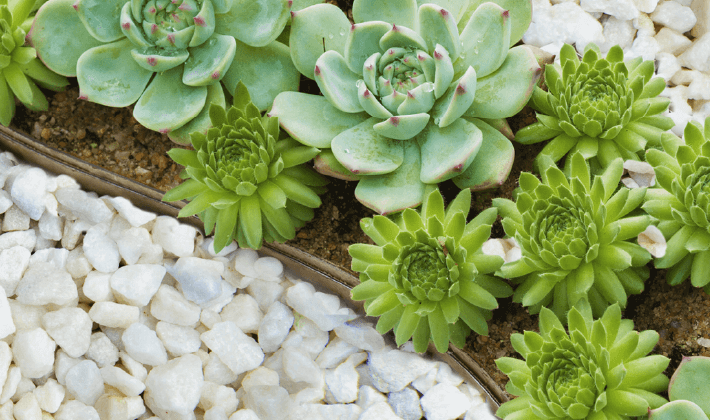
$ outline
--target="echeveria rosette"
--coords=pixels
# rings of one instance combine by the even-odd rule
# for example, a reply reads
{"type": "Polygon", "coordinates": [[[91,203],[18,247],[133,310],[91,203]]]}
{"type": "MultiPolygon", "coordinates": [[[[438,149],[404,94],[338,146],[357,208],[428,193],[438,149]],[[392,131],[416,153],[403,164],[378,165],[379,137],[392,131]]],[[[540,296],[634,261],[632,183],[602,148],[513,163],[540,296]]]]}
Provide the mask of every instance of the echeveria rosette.
{"type": "Polygon", "coordinates": [[[664,256],[654,260],[655,267],[669,269],[666,278],[668,283],[672,285],[679,284],[689,277],[693,286],[702,287],[710,295],[710,221],[710,123],[710,119],[706,119],[704,128],[696,122],[690,122],[685,127],[683,140],[670,133],[664,133],[662,140],[663,150],[651,149],[646,154],[646,159],[654,167],[658,188],[649,189],[643,208],[649,214],[659,220],[658,227],[667,239],[667,250],[664,256]]]}
{"type": "Polygon", "coordinates": [[[197,132],[191,134],[193,150],[175,148],[168,152],[171,158],[185,167],[186,181],[165,194],[163,201],[191,200],[177,215],[183,217],[198,214],[204,223],[207,235],[215,231],[214,249],[218,252],[235,238],[241,247],[259,249],[264,241],[282,243],[295,237],[295,231],[313,218],[313,209],[322,204],[318,195],[324,191],[325,179],[303,164],[318,154],[318,149],[304,146],[288,137],[281,139],[278,118],[262,117],[258,109],[252,102],[247,88],[240,81],[234,95],[234,105],[227,110],[212,104],[209,112],[213,127],[204,134],[197,132]]]}
{"type": "Polygon", "coordinates": [[[504,264],[496,275],[519,283],[514,295],[514,300],[530,307],[531,314],[539,312],[541,307],[548,306],[562,319],[570,308],[580,300],[589,300],[595,316],[600,316],[610,304],[619,303],[623,309],[627,302],[627,295],[641,293],[650,274],[646,264],[651,258],[650,253],[635,242],[635,238],[650,225],[651,217],[638,211],[646,192],[645,188],[630,189],[619,186],[624,167],[621,159],[613,160],[602,173],[590,181],[590,169],[581,153],[577,152],[571,158],[569,179],[547,155],[539,160],[542,180],[524,171],[519,178],[520,189],[515,202],[497,197],[492,203],[503,217],[502,225],[507,235],[515,238],[522,251],[522,259],[504,264]]]}
{"type": "Polygon", "coordinates": [[[81,98],[109,106],[121,107],[136,104],[132,113],[138,122],[150,129],[166,133],[176,142],[189,143],[189,133],[196,131],[206,132],[210,125],[209,112],[210,104],[226,105],[220,82],[232,93],[240,80],[248,86],[255,97],[255,106],[264,111],[280,91],[298,89],[299,75],[291,61],[288,47],[275,41],[288,20],[290,6],[288,0],[50,0],[39,11],[29,36],[30,41],[49,68],[61,74],[78,78],[81,98]]]}
{"type": "Polygon", "coordinates": [[[466,220],[471,204],[471,190],[463,190],[445,210],[442,195],[435,189],[429,194],[420,212],[407,208],[393,220],[381,215],[362,219],[361,228],[377,245],[354,244],[349,247],[353,270],[360,273],[360,284],[352,289],[352,299],[365,301],[365,310],[368,315],[380,317],[376,327],[382,335],[393,328],[399,346],[411,338],[416,352],[425,352],[431,340],[439,352],[445,352],[450,342],[461,349],[471,330],[483,335],[488,335],[487,321],[491,316],[491,310],[498,307],[496,298],[509,297],[513,290],[504,282],[490,275],[504,262],[501,257],[482,254],[481,246],[489,238],[492,224],[496,218],[496,209],[488,209],[466,224],[466,220]]]}
{"type": "Polygon", "coordinates": [[[67,79],[50,71],[37,59],[35,49],[25,45],[25,34],[33,18],[27,18],[33,9],[34,0],[17,0],[8,4],[8,0],[0,0],[0,124],[8,127],[15,113],[15,96],[28,108],[35,111],[45,111],[49,108],[46,98],[38,86],[57,91],[63,90],[68,84],[67,79]]]}
{"type": "Polygon", "coordinates": [[[354,194],[363,204],[384,215],[419,205],[431,187],[451,178],[461,188],[485,189],[501,185],[511,169],[514,151],[508,139],[493,127],[508,127],[504,119],[517,113],[527,101],[540,74],[540,68],[533,53],[525,46],[510,48],[530,23],[531,1],[501,2],[509,11],[492,2],[447,1],[445,9],[433,2],[419,5],[413,0],[355,0],[353,6],[354,26],[336,6],[324,4],[311,6],[293,14],[290,44],[294,64],[306,76],[316,80],[323,97],[288,91],[276,97],[270,115],[279,116],[282,125],[296,140],[324,150],[315,161],[318,172],[346,179],[360,179],[354,194]]]}
{"type": "Polygon", "coordinates": [[[651,330],[636,332],[632,320],[622,319],[619,305],[615,304],[607,308],[599,319],[594,320],[591,309],[586,301],[582,301],[566,313],[569,332],[565,331],[562,322],[550,309],[543,308],[540,313],[540,333],[529,331],[511,334],[511,344],[524,360],[506,357],[496,360],[497,365],[510,379],[505,389],[516,398],[501,405],[496,415],[505,420],[583,419],[592,420],[627,420],[648,414],[648,410],[662,406],[668,400],[656,394],[665,390],[670,380],[663,374],[670,360],[662,355],[647,355],[658,342],[659,334],[651,330]]]}
{"type": "Polygon", "coordinates": [[[623,51],[618,45],[611,48],[604,59],[594,43],[588,45],[581,61],[572,45],[565,44],[560,51],[560,65],[546,65],[545,76],[548,92],[536,86],[529,105],[537,111],[537,122],[518,131],[514,139],[524,145],[552,139],[539,154],[550,156],[555,162],[578,151],[596,167],[606,168],[616,158],[627,160],[642,160],[645,148],[660,146],[661,134],[675,125],[671,119],[660,115],[668,107],[670,100],[659,95],[665,88],[665,79],[653,76],[655,67],[653,60],[644,61],[640,57],[624,62],[623,51]]]}

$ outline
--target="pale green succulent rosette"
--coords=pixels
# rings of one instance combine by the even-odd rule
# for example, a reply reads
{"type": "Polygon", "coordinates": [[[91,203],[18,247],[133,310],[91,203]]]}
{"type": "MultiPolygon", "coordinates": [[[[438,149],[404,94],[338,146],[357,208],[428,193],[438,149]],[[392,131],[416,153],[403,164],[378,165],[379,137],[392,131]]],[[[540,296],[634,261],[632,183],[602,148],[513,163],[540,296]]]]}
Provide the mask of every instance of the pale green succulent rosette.
{"type": "Polygon", "coordinates": [[[471,330],[483,335],[488,335],[487,320],[491,319],[491,310],[498,307],[496,298],[508,297],[513,293],[509,285],[491,275],[503,262],[502,257],[483,254],[480,247],[489,238],[492,224],[496,218],[496,209],[488,209],[466,224],[466,219],[471,206],[471,190],[463,190],[445,210],[442,195],[435,189],[428,196],[420,212],[407,208],[394,219],[379,215],[361,220],[361,228],[377,245],[355,244],[349,247],[353,271],[359,272],[361,283],[352,290],[352,299],[365,301],[365,310],[368,315],[380,317],[376,328],[382,335],[393,328],[397,344],[401,345],[412,337],[414,348],[417,352],[425,352],[431,340],[439,352],[446,352],[450,342],[462,349],[471,330]]]}
{"type": "Polygon", "coordinates": [[[25,45],[25,36],[32,19],[29,15],[33,11],[34,0],[19,0],[13,1],[8,4],[8,0],[0,0],[0,124],[8,127],[15,113],[15,96],[27,107],[34,111],[46,111],[48,107],[47,99],[38,87],[42,87],[56,91],[62,91],[68,84],[67,79],[48,70],[37,57],[35,49],[25,45]]]}
{"type": "Polygon", "coordinates": [[[220,85],[221,80],[228,92],[233,92],[240,80],[248,86],[255,98],[255,106],[264,111],[279,92],[298,89],[299,75],[291,61],[288,47],[275,40],[288,22],[290,3],[285,0],[50,0],[41,7],[28,37],[44,63],[59,74],[78,78],[81,98],[108,106],[121,107],[136,104],[133,112],[136,120],[147,128],[165,133],[175,142],[190,143],[189,134],[194,131],[205,133],[210,126],[209,109],[211,104],[225,107],[225,97],[220,85]]]}
{"type": "Polygon", "coordinates": [[[653,166],[656,173],[658,188],[649,189],[643,208],[649,214],[659,220],[658,227],[667,240],[667,250],[664,256],[654,260],[655,267],[669,269],[666,278],[668,283],[672,285],[679,284],[689,277],[693,286],[702,287],[710,295],[710,221],[710,144],[710,119],[706,119],[704,127],[696,122],[690,122],[685,127],[683,140],[670,133],[665,133],[662,140],[663,150],[649,150],[646,154],[647,161],[653,166]]]}
{"type": "Polygon", "coordinates": [[[293,13],[290,40],[292,60],[301,73],[317,82],[323,97],[288,91],[277,96],[269,115],[279,116],[283,128],[304,144],[324,149],[315,162],[318,172],[345,179],[359,180],[355,193],[360,202],[381,214],[388,214],[421,204],[428,190],[450,178],[461,188],[482,189],[498,186],[508,177],[514,153],[511,142],[494,127],[509,131],[505,118],[514,115],[525,105],[541,72],[535,56],[526,46],[509,47],[520,39],[531,18],[531,1],[499,1],[507,10],[494,2],[445,1],[420,4],[413,0],[354,0],[353,5],[354,26],[337,7],[327,4],[314,5],[293,13]]]}
{"type": "Polygon", "coordinates": [[[176,148],[167,152],[172,159],[185,167],[185,175],[188,179],[164,195],[163,201],[176,201],[186,199],[190,201],[179,213],[179,218],[198,214],[204,223],[206,235],[215,232],[214,248],[217,253],[235,238],[241,247],[259,249],[264,241],[282,243],[295,237],[295,231],[314,217],[313,209],[321,205],[319,194],[323,193],[326,180],[303,164],[319,153],[318,149],[304,146],[290,138],[281,138],[278,118],[262,117],[258,109],[252,102],[246,86],[240,81],[234,95],[234,105],[227,110],[213,104],[208,114],[214,127],[209,129],[206,135],[196,131],[191,134],[193,150],[176,148]]]}
{"type": "Polygon", "coordinates": [[[541,180],[524,171],[519,178],[520,189],[515,202],[499,198],[493,200],[493,205],[498,208],[506,235],[515,238],[521,249],[522,259],[503,265],[496,275],[519,283],[514,295],[514,300],[530,307],[530,313],[538,313],[543,306],[551,308],[563,320],[568,310],[580,300],[588,300],[595,316],[599,317],[610,304],[618,303],[622,308],[626,307],[628,294],[640,294],[649,275],[647,264],[652,255],[633,240],[649,226],[652,217],[637,211],[647,193],[645,188],[618,188],[624,167],[620,158],[612,161],[602,173],[590,181],[590,169],[581,153],[577,152],[571,158],[569,179],[546,155],[540,161],[541,180]]]}
{"type": "MultiPolygon", "coordinates": [[[[548,155],[556,162],[579,151],[596,168],[604,169],[619,157],[625,160],[642,160],[645,148],[660,146],[661,134],[674,126],[672,119],[659,115],[667,109],[670,102],[669,98],[657,97],[666,87],[664,78],[653,76],[655,67],[652,60],[643,61],[641,57],[624,62],[623,51],[618,45],[611,48],[603,59],[598,48],[594,43],[588,45],[581,61],[572,45],[565,44],[560,51],[560,64],[545,66],[545,79],[549,92],[535,86],[529,105],[537,111],[537,122],[518,131],[514,139],[523,144],[530,144],[552,139],[543,149],[539,156],[548,155]]],[[[566,163],[566,173],[570,169],[566,163]]]]}
{"type": "Polygon", "coordinates": [[[525,360],[505,357],[496,360],[497,365],[510,379],[505,389],[516,398],[501,405],[496,415],[505,420],[564,420],[575,419],[598,420],[628,420],[643,416],[666,403],[666,399],[656,394],[665,390],[670,380],[663,374],[670,361],[667,357],[656,355],[647,356],[658,342],[659,334],[651,330],[636,332],[632,320],[622,319],[619,305],[615,304],[607,308],[599,319],[595,319],[587,302],[582,300],[565,315],[569,320],[567,333],[562,323],[550,309],[543,308],[540,313],[540,333],[529,331],[511,334],[511,345],[525,360]]]}

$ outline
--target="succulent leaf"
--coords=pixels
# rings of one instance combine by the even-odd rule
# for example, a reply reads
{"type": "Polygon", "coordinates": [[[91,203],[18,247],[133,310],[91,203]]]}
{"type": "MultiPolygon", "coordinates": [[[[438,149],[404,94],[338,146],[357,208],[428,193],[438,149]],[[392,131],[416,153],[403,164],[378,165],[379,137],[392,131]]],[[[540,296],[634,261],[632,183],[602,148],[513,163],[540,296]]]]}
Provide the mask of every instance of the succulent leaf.
{"type": "Polygon", "coordinates": [[[216,32],[225,35],[229,35],[242,42],[253,47],[263,47],[275,41],[290,19],[290,10],[289,1],[285,0],[233,0],[232,4],[228,11],[216,15],[216,32]]]}
{"type": "Polygon", "coordinates": [[[514,148],[510,141],[497,130],[487,123],[478,119],[467,119],[472,123],[476,125],[482,133],[482,143],[473,160],[464,171],[453,178],[453,182],[461,189],[469,188],[473,191],[495,188],[503,184],[507,178],[512,168],[514,157],[514,148]]]}
{"type": "Polygon", "coordinates": [[[418,6],[416,0],[360,0],[353,3],[353,18],[356,23],[379,20],[392,24],[411,28],[415,27],[418,6]]]}
{"type": "Polygon", "coordinates": [[[94,38],[105,43],[109,43],[118,40],[124,36],[120,26],[114,17],[119,15],[126,1],[124,0],[79,0],[75,2],[74,7],[85,27],[94,38]]]}
{"type": "Polygon", "coordinates": [[[200,133],[193,133],[191,138],[195,153],[174,148],[169,153],[172,158],[185,165],[191,179],[165,194],[164,200],[193,199],[180,213],[198,213],[208,227],[214,222],[215,238],[215,250],[218,252],[235,238],[242,247],[260,248],[263,242],[284,242],[295,237],[295,228],[314,215],[300,209],[300,205],[310,209],[320,206],[320,201],[314,187],[323,185],[322,180],[301,163],[305,158],[314,156],[318,149],[307,150],[289,138],[279,140],[278,125],[274,117],[261,116],[251,99],[247,87],[242,83],[238,83],[234,96],[234,104],[227,110],[213,102],[209,114],[213,127],[208,130],[206,136],[200,133]],[[289,161],[289,167],[285,169],[284,161],[289,161]]]}
{"type": "MultiPolygon", "coordinates": [[[[492,290],[502,290],[503,281],[485,275],[489,271],[473,266],[473,256],[481,248],[469,250],[463,247],[460,236],[462,230],[467,230],[465,216],[470,207],[471,194],[467,191],[461,192],[453,204],[444,210],[442,195],[434,188],[427,196],[421,213],[407,208],[395,222],[379,214],[372,219],[364,219],[364,226],[375,226],[377,246],[366,249],[375,259],[370,262],[363,258],[362,245],[351,245],[350,252],[353,257],[353,269],[361,272],[361,283],[352,290],[353,299],[364,300],[368,315],[381,315],[377,331],[385,332],[393,328],[398,346],[412,338],[416,352],[426,351],[429,342],[433,342],[439,352],[446,352],[450,341],[459,346],[463,342],[455,337],[465,337],[471,329],[484,334],[487,329],[484,315],[490,309],[497,306],[492,290]],[[387,280],[383,281],[384,274],[375,276],[368,275],[375,264],[383,267],[387,274],[387,280]],[[478,276],[484,276],[486,280],[479,282],[478,276]]],[[[416,156],[418,150],[407,142],[411,151],[416,156]]],[[[364,228],[371,237],[372,231],[364,228]]],[[[468,226],[475,224],[475,218],[468,226]]]]}

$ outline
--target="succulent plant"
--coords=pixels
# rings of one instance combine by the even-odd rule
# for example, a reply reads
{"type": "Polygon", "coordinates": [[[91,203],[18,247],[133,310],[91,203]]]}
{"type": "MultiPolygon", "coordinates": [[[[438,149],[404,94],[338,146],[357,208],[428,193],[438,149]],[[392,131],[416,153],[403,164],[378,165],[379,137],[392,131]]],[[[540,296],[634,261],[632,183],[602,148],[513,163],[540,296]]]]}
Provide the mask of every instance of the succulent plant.
{"type": "Polygon", "coordinates": [[[661,142],[664,150],[651,149],[646,154],[646,159],[653,167],[656,173],[656,179],[661,188],[649,189],[643,208],[649,214],[659,220],[658,227],[668,241],[666,254],[661,258],[653,260],[656,268],[669,268],[666,278],[669,284],[677,285],[689,277],[694,287],[702,287],[710,295],[710,223],[708,219],[710,212],[710,189],[708,185],[710,174],[710,119],[706,119],[704,127],[696,122],[690,122],[684,128],[684,141],[671,133],[664,133],[661,142]]]}
{"type": "Polygon", "coordinates": [[[304,146],[290,138],[280,139],[278,118],[262,117],[258,109],[252,102],[247,87],[239,81],[234,96],[234,104],[228,110],[213,104],[209,112],[213,127],[204,134],[195,131],[191,135],[193,150],[178,148],[171,149],[168,153],[173,160],[185,167],[185,175],[190,178],[165,194],[162,201],[176,201],[186,199],[191,200],[179,213],[179,218],[198,214],[204,223],[207,235],[215,231],[214,249],[217,253],[235,238],[241,247],[260,249],[263,240],[282,242],[295,237],[295,229],[301,227],[314,216],[313,209],[321,205],[318,194],[324,192],[325,179],[303,164],[318,154],[318,149],[304,146]]]}
{"type": "Polygon", "coordinates": [[[210,127],[209,110],[212,103],[224,107],[226,103],[219,81],[223,83],[228,92],[233,92],[239,80],[243,81],[255,96],[255,104],[261,110],[268,108],[278,92],[298,89],[299,75],[291,61],[288,47],[274,40],[283,30],[289,15],[289,2],[285,0],[267,0],[259,2],[243,0],[50,0],[40,8],[28,38],[47,67],[60,74],[78,78],[81,98],[109,106],[120,107],[136,104],[132,113],[138,122],[150,129],[166,133],[176,142],[189,143],[189,132],[198,131],[205,132],[210,127]]]}
{"type": "Polygon", "coordinates": [[[511,168],[514,153],[512,145],[496,128],[509,131],[505,118],[514,115],[525,105],[541,72],[535,57],[528,47],[509,47],[520,39],[531,18],[531,0],[487,2],[441,1],[418,5],[414,0],[354,0],[353,5],[354,26],[334,5],[318,4],[293,13],[290,43],[294,65],[306,76],[316,80],[323,97],[287,91],[277,96],[270,114],[279,117],[283,128],[304,144],[324,149],[315,162],[318,172],[350,180],[359,179],[355,194],[359,201],[382,215],[421,204],[429,187],[451,178],[461,188],[483,189],[498,186],[506,179],[511,168]]]}
{"type": "Polygon", "coordinates": [[[623,170],[622,159],[616,159],[609,164],[602,174],[590,179],[590,169],[581,153],[577,151],[570,159],[570,178],[565,175],[546,154],[539,161],[542,181],[530,173],[523,172],[519,178],[520,188],[515,202],[497,197],[492,203],[503,217],[502,225],[507,235],[515,238],[522,250],[522,259],[503,265],[496,275],[519,283],[513,300],[529,307],[532,313],[538,313],[541,307],[550,305],[559,318],[564,320],[568,310],[580,300],[588,300],[595,316],[600,316],[609,304],[618,303],[624,308],[627,302],[627,295],[641,293],[650,274],[646,264],[651,258],[650,253],[632,240],[649,226],[651,219],[647,214],[632,214],[640,206],[647,188],[618,188],[623,170]]]}
{"type": "Polygon", "coordinates": [[[28,108],[35,111],[46,111],[48,107],[48,102],[38,86],[57,91],[63,90],[68,84],[67,79],[48,70],[36,57],[35,49],[25,45],[25,35],[32,18],[27,18],[33,9],[34,0],[18,0],[14,1],[0,0],[0,124],[8,127],[15,113],[15,96],[28,108]]]}
{"type": "Polygon", "coordinates": [[[386,216],[379,215],[361,220],[361,228],[377,245],[354,244],[349,247],[353,271],[359,272],[360,284],[352,289],[352,299],[365,301],[365,310],[368,315],[380,317],[375,329],[383,334],[394,328],[396,343],[400,345],[412,338],[416,352],[424,352],[431,340],[439,352],[446,352],[449,342],[461,348],[472,329],[483,336],[488,334],[487,321],[491,316],[491,310],[498,307],[496,298],[511,296],[512,290],[507,284],[491,275],[503,262],[502,257],[487,255],[481,252],[481,246],[488,238],[497,213],[493,208],[484,211],[466,224],[466,220],[471,204],[471,190],[462,190],[446,209],[440,192],[436,189],[430,192],[420,212],[406,208],[394,221],[386,216]]]}
{"type": "Polygon", "coordinates": [[[594,320],[589,303],[583,300],[566,314],[569,321],[567,333],[560,321],[551,310],[544,308],[540,311],[540,333],[528,331],[511,335],[511,345],[526,360],[504,357],[496,360],[497,365],[510,379],[505,389],[516,398],[501,405],[496,415],[504,420],[577,419],[599,420],[604,419],[626,420],[647,414],[648,410],[661,406],[668,401],[655,393],[665,390],[669,381],[663,373],[669,363],[669,359],[660,355],[647,356],[659,339],[658,333],[651,330],[635,332],[632,320],[622,319],[619,304],[610,305],[599,319],[594,320]]]}
{"type": "Polygon", "coordinates": [[[669,106],[669,99],[657,96],[665,89],[665,80],[660,77],[653,78],[655,63],[651,60],[643,61],[641,57],[624,62],[623,51],[618,45],[611,48],[605,58],[601,58],[598,47],[591,42],[586,48],[581,62],[573,47],[565,43],[560,52],[560,64],[545,66],[545,81],[549,91],[545,92],[539,87],[535,88],[529,105],[537,111],[537,122],[518,131],[514,139],[524,145],[552,139],[539,154],[549,156],[556,162],[566,155],[579,152],[587,159],[592,159],[593,167],[605,168],[616,158],[627,160],[642,160],[644,148],[659,146],[662,133],[675,125],[671,119],[660,115],[669,106]]]}

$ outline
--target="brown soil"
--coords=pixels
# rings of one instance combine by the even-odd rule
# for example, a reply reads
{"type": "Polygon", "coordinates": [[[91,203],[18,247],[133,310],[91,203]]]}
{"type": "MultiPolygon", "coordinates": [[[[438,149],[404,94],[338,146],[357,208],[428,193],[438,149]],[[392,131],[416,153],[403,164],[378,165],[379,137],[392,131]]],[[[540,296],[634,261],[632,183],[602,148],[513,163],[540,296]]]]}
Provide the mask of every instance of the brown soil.
{"type": "MultiPolygon", "coordinates": [[[[130,108],[111,108],[78,100],[78,88],[73,80],[70,89],[60,93],[47,92],[50,108],[49,112],[36,113],[19,106],[12,127],[56,148],[117,173],[165,191],[179,184],[180,168],[165,154],[169,149],[177,146],[164,135],[145,129],[132,117],[130,108]]],[[[624,315],[634,321],[638,330],[654,329],[662,336],[654,352],[672,358],[666,374],[670,376],[684,356],[697,355],[710,356],[710,349],[697,344],[698,338],[710,338],[710,296],[686,283],[676,287],[665,285],[664,271],[653,270],[644,293],[631,297],[624,315]]],[[[360,218],[373,216],[372,212],[354,199],[355,183],[332,179],[314,219],[298,232],[291,244],[348,270],[351,262],[347,250],[350,244],[370,241],[359,228],[360,218]]],[[[495,367],[494,360],[504,356],[520,357],[512,349],[509,338],[512,333],[521,333],[525,330],[537,330],[537,316],[532,316],[520,305],[508,298],[499,300],[500,305],[489,324],[489,336],[470,335],[465,350],[503,387],[508,378],[495,367]]],[[[494,197],[511,197],[521,171],[532,171],[532,160],[543,145],[522,146],[515,143],[516,158],[508,181],[498,189],[473,194],[471,217],[490,206],[494,197]]],[[[514,132],[535,120],[532,111],[527,108],[509,120],[514,132]]],[[[452,184],[444,183],[441,189],[447,199],[452,199],[458,190],[452,184]]],[[[502,237],[504,233],[499,222],[494,225],[492,237],[502,237]]],[[[300,90],[314,93],[314,84],[303,83],[300,90]]],[[[342,0],[340,6],[347,9],[349,1],[342,0]]]]}

